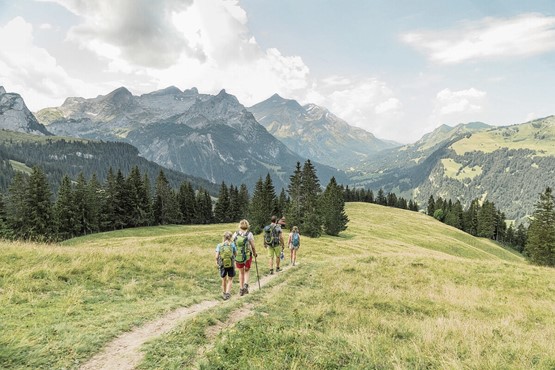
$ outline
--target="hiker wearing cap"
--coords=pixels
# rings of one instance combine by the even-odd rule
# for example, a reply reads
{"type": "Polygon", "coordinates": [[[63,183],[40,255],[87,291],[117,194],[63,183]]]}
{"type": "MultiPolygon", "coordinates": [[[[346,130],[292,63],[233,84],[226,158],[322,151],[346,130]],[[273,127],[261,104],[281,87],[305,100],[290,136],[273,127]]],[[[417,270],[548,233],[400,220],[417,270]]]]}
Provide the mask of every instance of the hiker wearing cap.
{"type": "Polygon", "coordinates": [[[248,220],[242,219],[239,224],[239,230],[233,234],[232,239],[237,248],[236,265],[239,272],[240,294],[242,296],[249,293],[249,273],[251,266],[253,256],[257,256],[255,247],[253,234],[249,230],[250,226],[248,220]]]}
{"type": "Polygon", "coordinates": [[[271,224],[264,227],[264,246],[268,249],[270,274],[273,274],[274,257],[276,261],[276,272],[281,271],[280,264],[280,256],[283,252],[284,244],[281,227],[277,222],[277,216],[271,216],[271,224]]]}
{"type": "Polygon", "coordinates": [[[288,242],[288,246],[290,249],[290,263],[295,267],[297,250],[299,249],[300,245],[300,235],[299,230],[297,226],[293,226],[292,230],[289,235],[288,242]]]}
{"type": "Polygon", "coordinates": [[[222,279],[222,296],[225,301],[231,297],[231,290],[233,278],[235,275],[234,262],[237,252],[236,246],[232,241],[232,232],[226,231],[223,236],[222,242],[216,246],[216,263],[219,267],[220,275],[222,279]]]}

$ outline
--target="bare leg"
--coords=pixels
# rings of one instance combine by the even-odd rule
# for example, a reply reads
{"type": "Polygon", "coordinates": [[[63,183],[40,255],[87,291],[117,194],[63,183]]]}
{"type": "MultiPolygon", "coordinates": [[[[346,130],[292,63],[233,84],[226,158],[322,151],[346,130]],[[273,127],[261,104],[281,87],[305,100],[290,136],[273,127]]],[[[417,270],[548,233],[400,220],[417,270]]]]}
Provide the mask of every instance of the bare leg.
{"type": "Polygon", "coordinates": [[[230,294],[231,290],[233,279],[232,277],[228,277],[227,282],[227,286],[225,292],[230,294]]]}

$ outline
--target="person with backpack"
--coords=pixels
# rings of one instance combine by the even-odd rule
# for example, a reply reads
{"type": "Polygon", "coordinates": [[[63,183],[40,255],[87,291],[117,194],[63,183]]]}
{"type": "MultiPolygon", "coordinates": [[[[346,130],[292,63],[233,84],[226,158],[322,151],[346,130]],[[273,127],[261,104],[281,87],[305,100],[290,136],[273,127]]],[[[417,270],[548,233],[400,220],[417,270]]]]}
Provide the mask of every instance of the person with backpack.
{"type": "Polygon", "coordinates": [[[300,246],[300,235],[299,230],[297,226],[293,226],[291,233],[289,235],[288,242],[288,246],[290,249],[290,259],[292,266],[295,266],[296,260],[296,253],[300,246]]]}
{"type": "Polygon", "coordinates": [[[284,244],[281,227],[277,222],[277,217],[272,215],[270,225],[264,226],[264,247],[268,249],[270,274],[273,274],[274,257],[276,261],[276,272],[281,271],[280,264],[280,254],[282,254],[284,249],[284,244]]]}
{"type": "Polygon", "coordinates": [[[250,226],[248,220],[242,219],[239,224],[239,230],[233,234],[232,239],[237,248],[236,265],[239,272],[240,294],[242,296],[249,293],[249,275],[253,256],[257,257],[254,241],[254,236],[249,230],[250,226]]]}
{"type": "Polygon", "coordinates": [[[224,234],[222,243],[218,244],[216,247],[216,263],[219,267],[220,275],[222,279],[222,296],[225,301],[231,297],[231,290],[233,278],[235,275],[234,263],[237,253],[236,245],[232,241],[232,236],[231,232],[227,231],[224,234]]]}

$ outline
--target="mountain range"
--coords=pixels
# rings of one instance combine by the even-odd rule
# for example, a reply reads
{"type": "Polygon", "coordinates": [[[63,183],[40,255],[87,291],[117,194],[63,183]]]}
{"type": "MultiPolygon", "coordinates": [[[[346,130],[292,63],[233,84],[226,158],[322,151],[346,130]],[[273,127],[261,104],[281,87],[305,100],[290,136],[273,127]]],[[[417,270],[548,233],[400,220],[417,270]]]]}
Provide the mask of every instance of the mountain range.
{"type": "Polygon", "coordinates": [[[468,206],[472,200],[476,199],[493,201],[505,214],[510,219],[524,221],[532,214],[539,195],[548,186],[555,187],[555,116],[543,118],[517,125],[494,127],[478,122],[467,124],[461,124],[455,127],[441,126],[415,143],[398,148],[381,152],[355,175],[351,177],[352,183],[373,189],[383,188],[386,192],[390,191],[402,196],[417,200],[421,204],[426,204],[430,196],[462,201],[463,206],[468,206]]]}
{"type": "MultiPolygon", "coordinates": [[[[182,91],[175,87],[171,87],[151,93],[135,96],[123,86],[106,95],[91,99],[69,98],[60,107],[43,109],[37,113],[38,120],[46,126],[50,132],[59,135],[106,140],[118,140],[127,142],[138,148],[141,155],[167,168],[207,179],[214,183],[224,182],[236,184],[246,183],[251,189],[258,179],[270,172],[276,188],[286,187],[297,162],[303,163],[308,159],[293,152],[268,132],[235,97],[222,90],[216,95],[199,94],[196,88],[182,91]]],[[[313,162],[323,185],[333,176],[341,183],[348,182],[345,174],[332,167],[313,162]]]]}
{"type": "Polygon", "coordinates": [[[327,109],[314,104],[308,104],[301,106],[297,101],[283,98],[277,94],[247,109],[254,114],[255,118],[273,135],[285,144],[293,151],[305,157],[342,169],[349,169],[353,167],[359,167],[361,163],[370,159],[379,151],[396,146],[401,146],[390,142],[380,140],[369,132],[352,126],[332,113],[327,109]]]}
{"type": "Polygon", "coordinates": [[[555,187],[555,117],[551,116],[516,125],[494,127],[481,122],[472,122],[451,127],[444,124],[414,143],[391,148],[393,144],[379,140],[369,133],[351,126],[324,108],[311,104],[301,106],[298,102],[275,95],[247,109],[235,97],[223,90],[217,95],[201,94],[194,88],[182,91],[174,86],[136,97],[123,87],[89,100],[78,97],[69,98],[59,107],[43,109],[33,116],[19,95],[0,89],[0,128],[42,135],[60,135],[109,141],[123,141],[136,147],[139,155],[169,169],[208,180],[212,185],[223,181],[234,184],[244,183],[252,187],[258,178],[270,173],[277,188],[286,186],[297,161],[302,163],[308,158],[314,161],[323,186],[332,175],[340,184],[384,190],[425,204],[430,196],[461,201],[465,207],[474,199],[493,201],[510,219],[523,220],[532,213],[539,194],[548,186],[555,187]],[[335,168],[349,168],[349,176],[335,168]]]}

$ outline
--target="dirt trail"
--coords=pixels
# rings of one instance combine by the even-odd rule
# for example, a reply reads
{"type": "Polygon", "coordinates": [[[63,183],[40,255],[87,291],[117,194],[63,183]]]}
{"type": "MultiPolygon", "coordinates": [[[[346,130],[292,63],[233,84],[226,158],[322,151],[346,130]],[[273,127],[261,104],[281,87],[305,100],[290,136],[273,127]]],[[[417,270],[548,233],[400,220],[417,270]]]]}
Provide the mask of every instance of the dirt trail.
{"type": "MultiPolygon", "coordinates": [[[[220,304],[225,304],[227,301],[217,300],[208,300],[192,306],[177,309],[151,322],[123,334],[116,338],[111,342],[100,352],[90,359],[79,368],[82,370],[96,370],[100,369],[129,370],[133,369],[142,361],[142,354],[139,349],[144,343],[157,337],[171,330],[184,320],[191,318],[197,314],[203,312],[220,304]]],[[[253,268],[250,273],[250,284],[249,291],[254,292],[259,290],[256,278],[256,270],[253,268]]],[[[260,279],[260,285],[263,286],[273,279],[279,276],[282,272],[265,276],[260,279]]],[[[238,276],[234,280],[234,292],[236,293],[238,282],[238,276]]],[[[237,294],[233,294],[231,300],[243,298],[237,294]]],[[[284,273],[290,267],[284,267],[284,273]]]]}

